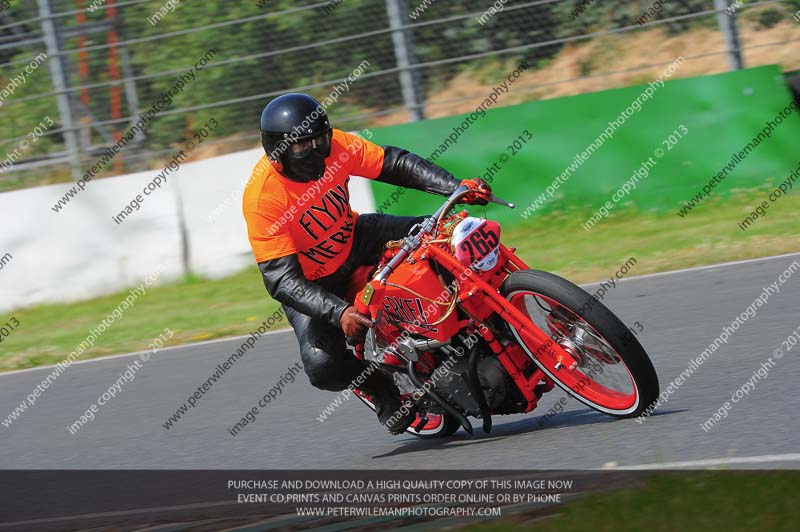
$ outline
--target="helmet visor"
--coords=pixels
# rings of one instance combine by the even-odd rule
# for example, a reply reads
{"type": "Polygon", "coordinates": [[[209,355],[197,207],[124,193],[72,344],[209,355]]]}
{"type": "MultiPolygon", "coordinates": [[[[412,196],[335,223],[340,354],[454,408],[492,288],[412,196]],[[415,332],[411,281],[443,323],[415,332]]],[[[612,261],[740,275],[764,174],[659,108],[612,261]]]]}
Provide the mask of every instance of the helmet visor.
{"type": "Polygon", "coordinates": [[[308,156],[315,148],[320,154],[327,155],[329,152],[331,139],[331,135],[329,131],[326,132],[318,136],[307,139],[300,140],[289,145],[287,153],[290,158],[297,159],[302,159],[308,156]]]}

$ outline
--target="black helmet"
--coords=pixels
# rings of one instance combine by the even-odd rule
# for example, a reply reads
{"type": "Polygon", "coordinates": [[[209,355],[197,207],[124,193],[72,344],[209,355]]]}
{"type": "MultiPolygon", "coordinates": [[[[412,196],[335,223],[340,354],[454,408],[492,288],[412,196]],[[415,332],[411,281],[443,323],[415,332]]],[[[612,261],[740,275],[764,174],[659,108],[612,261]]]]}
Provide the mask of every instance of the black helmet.
{"type": "Polygon", "coordinates": [[[309,95],[298,93],[289,93],[275,98],[263,110],[260,123],[262,144],[268,157],[272,160],[281,164],[283,174],[294,181],[305,182],[317,180],[323,176],[325,169],[324,159],[330,155],[332,130],[326,112],[320,103],[309,95]]]}

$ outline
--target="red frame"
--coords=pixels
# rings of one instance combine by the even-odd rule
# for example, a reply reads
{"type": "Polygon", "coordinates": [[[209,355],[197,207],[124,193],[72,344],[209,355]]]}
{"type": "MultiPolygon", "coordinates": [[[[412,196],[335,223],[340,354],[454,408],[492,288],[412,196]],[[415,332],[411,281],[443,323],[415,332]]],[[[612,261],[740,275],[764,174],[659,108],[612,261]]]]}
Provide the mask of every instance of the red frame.
{"type": "MultiPolygon", "coordinates": [[[[432,299],[443,291],[439,277],[426,275],[421,268],[431,271],[427,261],[432,260],[451,273],[458,282],[459,307],[472,319],[466,322],[458,320],[455,313],[443,321],[435,332],[403,324],[410,332],[437,340],[446,340],[451,338],[466,326],[470,326],[484,338],[517,386],[527,402],[525,413],[529,412],[537,406],[538,399],[534,390],[540,383],[544,382],[541,392],[551,391],[555,383],[537,366],[528,378],[524,375],[534,361],[516,341],[504,346],[496,339],[488,328],[474,326],[485,322],[495,312],[522,336],[529,348],[534,347],[533,353],[547,344],[549,352],[566,367],[571,367],[575,360],[522,312],[497,291],[510,272],[529,268],[515,253],[515,249],[499,244],[499,256],[497,266],[486,272],[471,270],[455,257],[449,238],[444,239],[444,225],[459,217],[463,219],[467,214],[463,211],[448,218],[438,227],[436,235],[425,240],[391,275],[391,282],[404,286],[413,285],[415,292],[432,299]]],[[[373,278],[356,296],[354,303],[360,312],[376,318],[383,309],[383,299],[401,293],[402,289],[386,285],[373,278]]],[[[397,252],[388,250],[379,270],[397,252]]],[[[425,317],[430,324],[442,315],[435,312],[425,317]]]]}

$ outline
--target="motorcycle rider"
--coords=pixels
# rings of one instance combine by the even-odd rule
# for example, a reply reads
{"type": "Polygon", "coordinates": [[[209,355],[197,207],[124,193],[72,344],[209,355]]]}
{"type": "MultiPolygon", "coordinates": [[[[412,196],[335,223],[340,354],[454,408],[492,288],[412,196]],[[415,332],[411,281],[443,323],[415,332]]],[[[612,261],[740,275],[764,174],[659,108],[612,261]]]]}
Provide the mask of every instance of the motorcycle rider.
{"type": "MultiPolygon", "coordinates": [[[[362,138],[331,127],[324,108],[312,97],[297,92],[276,97],[263,109],[260,125],[262,143],[265,153],[255,167],[244,191],[243,208],[250,242],[268,293],[281,304],[298,340],[302,362],[312,385],[322,390],[341,391],[363,374],[364,382],[357,388],[371,397],[379,420],[393,434],[403,433],[416,418],[413,408],[402,409],[409,414],[397,416],[402,406],[399,391],[392,378],[381,371],[364,372],[367,366],[346,348],[346,337],[362,339],[373,323],[343,299],[350,275],[357,266],[377,264],[386,241],[402,239],[421,218],[374,214],[358,214],[350,208],[348,184],[352,175],[447,196],[462,183],[445,170],[406,150],[389,146],[380,147],[362,138]]],[[[482,196],[475,194],[464,197],[467,203],[486,204],[482,196]]],[[[489,190],[487,183],[479,181],[479,185],[489,190]]]]}

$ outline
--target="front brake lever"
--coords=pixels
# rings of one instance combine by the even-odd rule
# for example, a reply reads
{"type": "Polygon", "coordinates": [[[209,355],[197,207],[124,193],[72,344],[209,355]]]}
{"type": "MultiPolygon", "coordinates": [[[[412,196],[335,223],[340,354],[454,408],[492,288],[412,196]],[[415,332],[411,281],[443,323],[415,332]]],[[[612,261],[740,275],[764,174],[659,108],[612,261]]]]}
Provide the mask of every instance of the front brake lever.
{"type": "Polygon", "coordinates": [[[515,208],[515,204],[510,202],[508,202],[498,197],[493,194],[491,194],[489,200],[493,203],[513,209],[515,208]]]}

